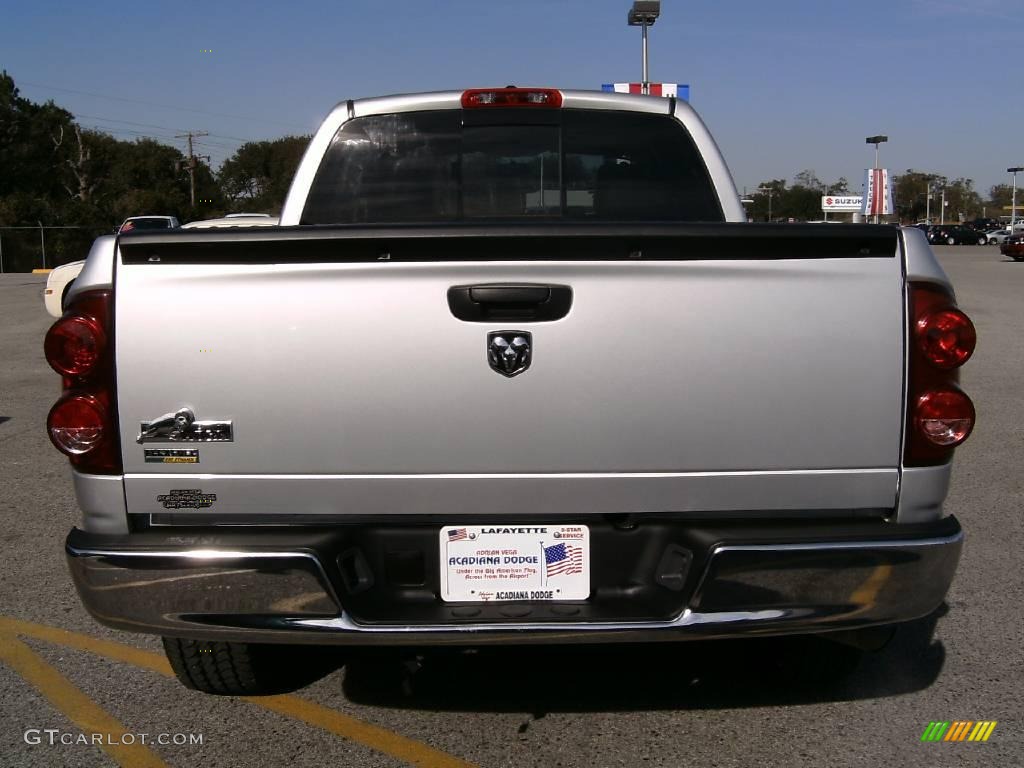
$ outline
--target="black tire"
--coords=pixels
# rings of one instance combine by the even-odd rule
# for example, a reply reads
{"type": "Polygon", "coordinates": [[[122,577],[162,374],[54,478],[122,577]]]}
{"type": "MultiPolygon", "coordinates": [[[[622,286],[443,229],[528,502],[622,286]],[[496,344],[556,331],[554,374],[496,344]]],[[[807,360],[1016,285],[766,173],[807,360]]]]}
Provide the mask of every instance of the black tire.
{"type": "Polygon", "coordinates": [[[250,696],[269,695],[290,692],[309,684],[329,673],[340,665],[337,657],[328,649],[317,647],[300,647],[285,645],[268,645],[197,640],[163,637],[163,644],[168,661],[180,682],[188,688],[209,694],[231,696],[250,696]]]}
{"type": "Polygon", "coordinates": [[[955,238],[950,236],[946,238],[946,244],[951,246],[956,244],[955,238]]]}
{"type": "Polygon", "coordinates": [[[978,240],[977,244],[980,245],[984,245],[988,244],[988,241],[987,237],[980,237],[978,240]]]}

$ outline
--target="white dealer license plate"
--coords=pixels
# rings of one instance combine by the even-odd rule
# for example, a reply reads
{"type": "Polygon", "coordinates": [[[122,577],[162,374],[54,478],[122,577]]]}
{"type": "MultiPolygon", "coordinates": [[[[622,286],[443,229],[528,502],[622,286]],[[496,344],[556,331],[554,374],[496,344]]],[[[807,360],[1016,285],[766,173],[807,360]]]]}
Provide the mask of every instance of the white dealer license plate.
{"type": "Polygon", "coordinates": [[[589,527],[578,525],[510,525],[493,525],[444,526],[440,531],[441,595],[445,602],[486,602],[583,600],[590,596],[589,527]]]}

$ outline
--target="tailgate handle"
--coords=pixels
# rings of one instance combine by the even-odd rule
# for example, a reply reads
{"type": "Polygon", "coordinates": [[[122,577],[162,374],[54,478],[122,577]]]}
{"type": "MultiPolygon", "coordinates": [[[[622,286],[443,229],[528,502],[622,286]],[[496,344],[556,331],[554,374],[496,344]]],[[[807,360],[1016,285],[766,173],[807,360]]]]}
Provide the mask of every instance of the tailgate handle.
{"type": "Polygon", "coordinates": [[[453,315],[458,319],[471,322],[490,322],[523,321],[541,322],[561,319],[567,315],[572,303],[572,291],[570,286],[529,284],[482,284],[478,285],[454,286],[448,289],[448,304],[453,315]]]}

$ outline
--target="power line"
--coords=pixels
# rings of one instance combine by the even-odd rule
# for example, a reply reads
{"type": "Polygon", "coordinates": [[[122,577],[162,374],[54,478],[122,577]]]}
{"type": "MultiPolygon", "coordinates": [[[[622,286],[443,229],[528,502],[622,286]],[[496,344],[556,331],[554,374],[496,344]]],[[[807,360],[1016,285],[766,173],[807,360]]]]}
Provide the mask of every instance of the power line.
{"type": "MultiPolygon", "coordinates": [[[[33,87],[111,100],[144,105],[159,108],[241,120],[288,126],[294,129],[298,124],[228,114],[175,106],[116,96],[112,96],[42,84],[21,80],[18,84],[33,87]]],[[[308,127],[304,127],[303,131],[308,131],[308,127]]]]}
{"type": "Polygon", "coordinates": [[[75,117],[101,121],[102,122],[110,122],[141,127],[156,128],[162,130],[181,132],[185,130],[180,128],[156,125],[103,117],[79,113],[75,113],[75,117]]]}

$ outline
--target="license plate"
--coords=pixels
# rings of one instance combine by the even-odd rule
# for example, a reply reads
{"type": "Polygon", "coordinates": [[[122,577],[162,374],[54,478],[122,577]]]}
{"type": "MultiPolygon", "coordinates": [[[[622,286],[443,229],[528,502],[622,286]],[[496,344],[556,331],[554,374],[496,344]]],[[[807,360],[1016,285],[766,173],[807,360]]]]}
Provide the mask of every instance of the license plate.
{"type": "Polygon", "coordinates": [[[444,602],[486,602],[583,600],[590,596],[589,527],[578,525],[468,525],[443,527],[440,532],[441,595],[444,602]]]}

